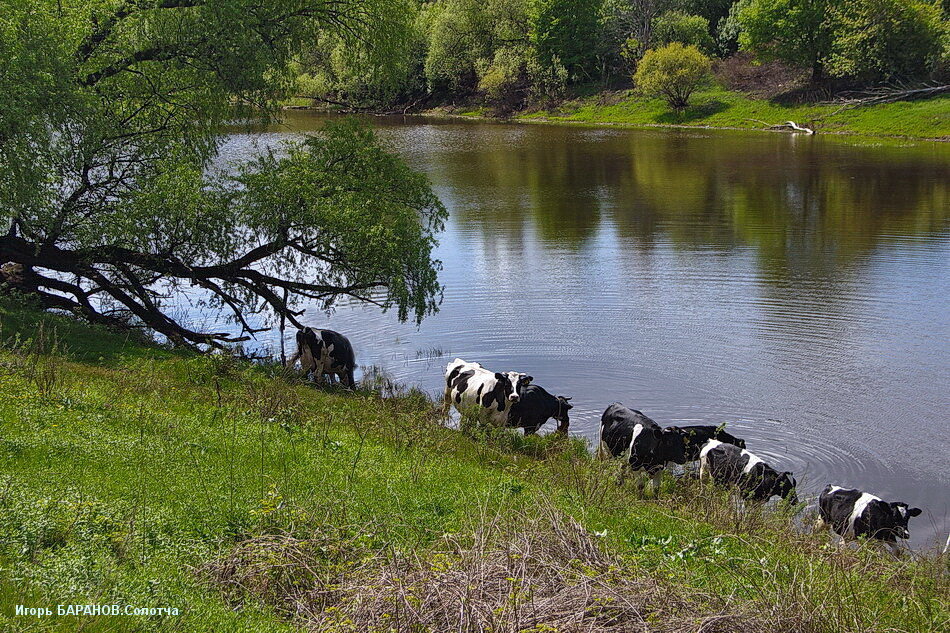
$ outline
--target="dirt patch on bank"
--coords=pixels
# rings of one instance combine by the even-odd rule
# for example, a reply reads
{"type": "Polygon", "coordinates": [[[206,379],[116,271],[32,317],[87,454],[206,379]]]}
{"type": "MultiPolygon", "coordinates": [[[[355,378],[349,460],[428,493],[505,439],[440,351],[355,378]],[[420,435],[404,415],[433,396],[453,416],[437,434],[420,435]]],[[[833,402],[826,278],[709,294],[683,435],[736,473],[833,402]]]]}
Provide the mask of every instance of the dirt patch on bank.
{"type": "Polygon", "coordinates": [[[262,600],[310,631],[463,632],[526,632],[593,633],[701,631],[715,633],[795,630],[770,623],[710,596],[670,586],[634,570],[603,550],[598,538],[571,519],[551,510],[517,528],[496,518],[484,521],[478,531],[466,538],[446,535],[435,548],[422,554],[363,550],[352,542],[333,545],[326,538],[299,539],[288,536],[270,536],[241,541],[229,554],[203,568],[202,573],[236,606],[248,600],[262,600]]]}

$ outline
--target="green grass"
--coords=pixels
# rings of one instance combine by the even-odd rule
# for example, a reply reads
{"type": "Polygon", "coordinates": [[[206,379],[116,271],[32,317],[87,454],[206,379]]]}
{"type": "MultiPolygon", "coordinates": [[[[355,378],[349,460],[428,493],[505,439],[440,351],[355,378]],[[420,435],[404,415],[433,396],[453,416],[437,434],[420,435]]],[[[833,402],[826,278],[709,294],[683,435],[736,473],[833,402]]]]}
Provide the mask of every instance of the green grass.
{"type": "MultiPolygon", "coordinates": [[[[319,545],[317,568],[293,569],[294,587],[322,574],[345,579],[374,561],[410,555],[435,569],[456,564],[444,553],[447,534],[470,544],[489,515],[512,528],[547,522],[551,512],[576,519],[616,561],[617,573],[658,582],[687,606],[676,607],[697,621],[716,613],[746,614],[765,630],[824,631],[936,631],[946,627],[950,613],[947,559],[936,556],[895,560],[871,546],[843,551],[829,546],[827,535],[796,531],[792,512],[773,509],[737,512],[725,493],[668,478],[657,496],[645,495],[630,481],[618,483],[618,465],[593,461],[580,442],[475,427],[465,433],[443,427],[437,409],[421,394],[411,391],[385,397],[368,389],[356,393],[314,389],[272,366],[254,366],[221,356],[202,356],[173,352],[3,300],[0,309],[0,631],[295,631],[281,598],[271,589],[250,587],[231,594],[206,571],[248,541],[273,535],[319,545]],[[43,606],[79,602],[179,607],[175,617],[13,617],[13,605],[43,606]]],[[[284,563],[263,550],[265,574],[284,574],[284,563]]],[[[360,630],[359,625],[339,621],[332,630],[360,630]]]]}
{"type": "Polygon", "coordinates": [[[538,111],[520,114],[516,119],[593,124],[640,126],[677,125],[748,129],[764,129],[763,123],[778,124],[791,120],[801,125],[811,127],[820,133],[845,133],[876,136],[896,136],[933,139],[950,139],[950,96],[946,95],[928,99],[869,106],[839,111],[839,106],[821,105],[785,105],[762,99],[753,99],[739,93],[716,88],[699,91],[692,97],[690,107],[680,113],[671,110],[663,100],[638,97],[631,90],[619,99],[606,99],[604,95],[589,96],[564,103],[554,111],[538,111]]]}

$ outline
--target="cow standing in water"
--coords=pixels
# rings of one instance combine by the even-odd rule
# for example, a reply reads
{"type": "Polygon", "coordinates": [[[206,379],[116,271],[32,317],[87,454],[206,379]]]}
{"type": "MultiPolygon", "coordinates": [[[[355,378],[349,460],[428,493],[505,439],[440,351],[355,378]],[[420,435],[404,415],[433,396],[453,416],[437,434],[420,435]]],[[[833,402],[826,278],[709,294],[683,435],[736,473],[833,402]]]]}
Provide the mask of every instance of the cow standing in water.
{"type": "Polygon", "coordinates": [[[445,375],[446,384],[444,398],[447,408],[451,402],[461,412],[464,407],[476,407],[492,422],[500,426],[507,423],[510,407],[519,401],[521,392],[531,381],[532,377],[520,372],[493,372],[484,368],[479,363],[471,363],[457,358],[447,365],[445,375]]]}
{"type": "Polygon", "coordinates": [[[603,412],[598,451],[598,456],[602,458],[609,456],[617,457],[626,456],[630,467],[634,471],[644,471],[651,476],[654,490],[658,488],[660,473],[668,463],[683,464],[687,461],[684,438],[676,428],[665,429],[638,410],[630,409],[620,403],[613,403],[603,412]]]}
{"type": "Polygon", "coordinates": [[[821,492],[818,500],[820,523],[829,528],[844,539],[855,539],[862,536],[872,538],[886,543],[895,554],[897,550],[897,539],[909,539],[908,523],[910,518],[920,515],[922,511],[918,508],[911,508],[904,502],[886,502],[874,495],[855,489],[847,489],[839,486],[829,485],[821,492]]]}
{"type": "Polygon", "coordinates": [[[706,443],[700,453],[700,481],[709,476],[718,484],[732,485],[738,488],[744,497],[751,500],[763,502],[768,501],[773,495],[788,499],[792,504],[797,504],[798,500],[795,488],[797,484],[791,472],[779,472],[752,453],[735,445],[712,439],[706,443]]]}
{"type": "Polygon", "coordinates": [[[523,428],[526,435],[535,434],[551,417],[559,423],[555,432],[566,435],[569,427],[569,410],[574,407],[570,403],[571,398],[563,396],[554,396],[538,385],[530,384],[520,390],[519,399],[510,409],[507,425],[510,427],[523,428]]]}
{"type": "Polygon", "coordinates": [[[335,331],[305,327],[296,333],[297,348],[294,354],[287,362],[287,367],[292,367],[299,358],[304,374],[312,375],[315,382],[321,383],[326,373],[332,384],[338,376],[343,384],[351,389],[355,387],[354,373],[356,364],[354,351],[348,339],[335,331]]]}
{"type": "Polygon", "coordinates": [[[683,438],[687,461],[691,462],[699,460],[701,450],[709,440],[715,439],[721,442],[734,445],[742,449],[747,448],[744,440],[736,437],[725,431],[721,426],[703,425],[695,425],[693,426],[680,426],[668,427],[668,430],[676,430],[683,438]]]}

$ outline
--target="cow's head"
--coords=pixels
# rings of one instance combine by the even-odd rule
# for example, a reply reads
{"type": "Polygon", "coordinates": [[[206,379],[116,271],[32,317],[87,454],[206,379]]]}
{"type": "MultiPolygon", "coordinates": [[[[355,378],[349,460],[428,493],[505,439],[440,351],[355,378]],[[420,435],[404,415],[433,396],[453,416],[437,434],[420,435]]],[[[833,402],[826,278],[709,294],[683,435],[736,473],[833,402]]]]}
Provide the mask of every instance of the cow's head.
{"type": "Polygon", "coordinates": [[[324,343],[323,339],[316,331],[309,327],[305,327],[297,332],[296,337],[298,348],[297,353],[301,359],[302,365],[305,371],[310,371],[313,367],[314,362],[322,358],[324,343]]]}
{"type": "Polygon", "coordinates": [[[553,418],[559,422],[556,432],[566,434],[570,423],[568,411],[574,407],[569,402],[571,397],[557,396],[558,406],[557,413],[553,418]]]}
{"type": "Polygon", "coordinates": [[[898,538],[909,539],[908,523],[910,518],[920,515],[923,511],[919,508],[911,508],[904,502],[894,502],[874,501],[871,516],[876,538],[893,541],[898,538]]]}
{"type": "Polygon", "coordinates": [[[658,434],[658,445],[657,452],[662,461],[680,464],[685,464],[687,460],[687,451],[688,439],[682,429],[678,427],[669,427],[661,430],[655,430],[658,434]]]}
{"type": "Polygon", "coordinates": [[[793,504],[798,504],[798,499],[796,491],[797,482],[790,471],[779,473],[772,490],[772,495],[777,495],[793,504]]]}
{"type": "Polygon", "coordinates": [[[519,402],[523,388],[530,384],[533,379],[533,377],[521,372],[506,372],[504,375],[496,373],[496,378],[502,375],[505,382],[504,392],[506,400],[510,402],[519,402]]]}
{"type": "Polygon", "coordinates": [[[746,496],[754,500],[763,502],[767,501],[773,496],[779,496],[793,504],[798,504],[796,489],[797,483],[791,472],[779,472],[767,464],[759,462],[749,472],[748,476],[753,485],[751,489],[747,491],[746,496]]]}

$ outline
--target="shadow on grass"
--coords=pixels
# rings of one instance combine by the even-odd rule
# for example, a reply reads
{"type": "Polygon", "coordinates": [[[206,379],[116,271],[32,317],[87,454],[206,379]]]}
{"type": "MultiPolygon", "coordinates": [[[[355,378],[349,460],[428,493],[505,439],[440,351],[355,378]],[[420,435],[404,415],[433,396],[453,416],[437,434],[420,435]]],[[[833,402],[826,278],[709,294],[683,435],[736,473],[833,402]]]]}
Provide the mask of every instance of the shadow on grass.
{"type": "Polygon", "coordinates": [[[8,296],[0,298],[0,346],[9,349],[29,347],[39,343],[38,336],[48,339],[41,344],[56,349],[58,353],[71,360],[95,364],[110,365],[117,361],[139,358],[162,356],[187,355],[187,352],[175,352],[162,347],[147,338],[143,332],[134,330],[122,332],[87,323],[67,315],[46,312],[25,298],[8,296]]]}
{"type": "Polygon", "coordinates": [[[679,112],[672,110],[658,116],[656,120],[661,123],[668,124],[686,124],[724,111],[728,109],[729,105],[718,99],[714,99],[703,103],[690,106],[679,112]]]}

